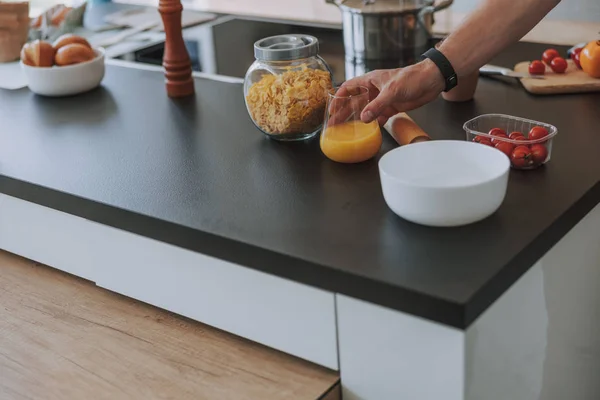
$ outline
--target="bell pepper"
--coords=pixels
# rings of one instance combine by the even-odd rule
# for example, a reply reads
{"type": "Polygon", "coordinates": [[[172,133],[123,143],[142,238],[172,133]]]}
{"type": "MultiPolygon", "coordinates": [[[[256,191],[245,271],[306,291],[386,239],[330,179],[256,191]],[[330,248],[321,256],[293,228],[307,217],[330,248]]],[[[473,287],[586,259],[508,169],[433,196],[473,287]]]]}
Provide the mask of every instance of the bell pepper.
{"type": "Polygon", "coordinates": [[[596,40],[598,41],[593,41],[587,44],[581,52],[580,55],[580,60],[581,68],[590,76],[594,78],[600,78],[600,40],[596,40]]]}

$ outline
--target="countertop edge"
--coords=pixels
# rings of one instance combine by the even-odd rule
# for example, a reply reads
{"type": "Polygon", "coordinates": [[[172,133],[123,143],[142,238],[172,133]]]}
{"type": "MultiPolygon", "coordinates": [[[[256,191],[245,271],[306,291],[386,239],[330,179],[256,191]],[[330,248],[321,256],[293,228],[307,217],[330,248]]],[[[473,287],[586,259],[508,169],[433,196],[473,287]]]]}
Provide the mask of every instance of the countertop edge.
{"type": "Polygon", "coordinates": [[[331,292],[343,294],[459,329],[466,329],[498,299],[526,272],[600,202],[600,181],[595,185],[566,212],[558,218],[465,304],[461,304],[355,275],[245,243],[204,232],[153,217],[118,208],[67,193],[0,175],[0,191],[4,194],[108,226],[206,255],[259,271],[331,292]],[[278,267],[285,264],[285,269],[278,267]]]}
{"type": "Polygon", "coordinates": [[[231,239],[225,238],[146,215],[140,214],[46,187],[0,175],[0,193],[111,227],[226,261],[245,267],[331,292],[343,294],[399,311],[461,329],[466,328],[464,316],[465,306],[404,288],[394,287],[383,282],[373,280],[258,247],[231,239]],[[276,266],[285,265],[284,269],[276,266]]]}
{"type": "Polygon", "coordinates": [[[520,278],[549,251],[589,213],[600,203],[600,180],[578,200],[564,213],[555,220],[549,226],[518,254],[492,279],[482,286],[478,292],[470,298],[465,306],[464,327],[468,327],[473,323],[520,278]]]}

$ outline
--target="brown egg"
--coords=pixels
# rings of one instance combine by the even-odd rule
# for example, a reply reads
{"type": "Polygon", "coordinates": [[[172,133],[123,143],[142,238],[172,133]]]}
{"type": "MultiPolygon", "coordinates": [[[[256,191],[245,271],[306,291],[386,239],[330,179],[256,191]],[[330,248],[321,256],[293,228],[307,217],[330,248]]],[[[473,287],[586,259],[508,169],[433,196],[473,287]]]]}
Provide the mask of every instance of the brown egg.
{"type": "Polygon", "coordinates": [[[65,34],[54,40],[53,47],[57,50],[66,45],[71,44],[81,44],[91,48],[90,44],[85,38],[71,34],[65,34]]]}
{"type": "Polygon", "coordinates": [[[55,61],[56,65],[61,66],[71,65],[89,61],[95,58],[96,56],[95,52],[91,48],[84,45],[77,43],[69,44],[62,47],[56,52],[55,61]]]}
{"type": "Polygon", "coordinates": [[[21,60],[27,65],[37,67],[50,67],[54,65],[55,54],[55,50],[50,43],[36,39],[35,41],[25,44],[21,51],[21,60]]]}

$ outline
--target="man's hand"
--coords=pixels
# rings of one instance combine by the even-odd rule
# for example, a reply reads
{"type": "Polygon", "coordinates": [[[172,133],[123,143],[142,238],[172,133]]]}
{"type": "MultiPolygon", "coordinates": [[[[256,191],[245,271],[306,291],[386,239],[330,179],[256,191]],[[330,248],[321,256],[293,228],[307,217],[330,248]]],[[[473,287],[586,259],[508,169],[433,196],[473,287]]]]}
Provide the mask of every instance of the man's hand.
{"type": "MultiPolygon", "coordinates": [[[[458,77],[458,85],[462,78],[475,72],[508,45],[515,42],[538,23],[560,0],[485,0],[479,2],[477,9],[466,18],[441,44],[439,49],[451,63],[458,77]]],[[[372,102],[361,112],[361,119],[365,122],[370,122],[375,119],[382,125],[392,116],[399,112],[408,111],[417,108],[434,99],[442,92],[445,86],[442,74],[432,61],[428,59],[415,65],[401,69],[373,71],[363,76],[352,79],[343,84],[338,92],[338,96],[347,96],[347,87],[364,86],[369,89],[372,102]]],[[[344,109],[340,117],[349,111],[344,109]]]]}
{"type": "Polygon", "coordinates": [[[413,110],[435,99],[444,90],[444,82],[443,77],[436,65],[428,59],[417,64],[405,68],[386,70],[377,70],[345,82],[336,94],[338,96],[347,96],[352,87],[363,86],[368,88],[371,102],[365,107],[361,114],[362,121],[367,123],[377,119],[380,125],[384,125],[390,117],[398,113],[413,110]]]}

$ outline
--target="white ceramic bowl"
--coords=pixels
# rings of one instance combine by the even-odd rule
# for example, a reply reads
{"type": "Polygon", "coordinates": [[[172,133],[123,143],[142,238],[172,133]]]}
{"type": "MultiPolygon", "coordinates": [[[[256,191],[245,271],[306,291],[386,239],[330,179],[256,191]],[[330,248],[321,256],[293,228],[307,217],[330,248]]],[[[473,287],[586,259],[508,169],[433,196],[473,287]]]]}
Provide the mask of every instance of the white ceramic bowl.
{"type": "Polygon", "coordinates": [[[39,67],[34,67],[26,65],[21,62],[21,66],[25,74],[30,90],[35,93],[40,95],[58,97],[79,94],[93,89],[97,87],[103,79],[105,72],[105,54],[103,48],[95,48],[96,56],[93,60],[86,62],[67,66],[39,67]]]}
{"type": "Polygon", "coordinates": [[[379,162],[380,177],[385,201],[396,214],[409,221],[430,226],[457,226],[469,224],[486,218],[497,210],[505,198],[510,164],[508,156],[494,148],[476,143],[461,141],[429,141],[412,144],[395,149],[384,155],[379,162]]]}

